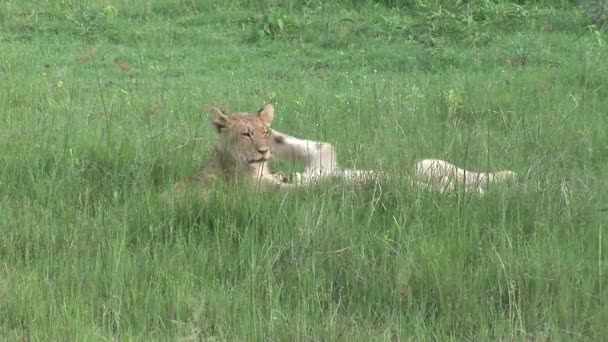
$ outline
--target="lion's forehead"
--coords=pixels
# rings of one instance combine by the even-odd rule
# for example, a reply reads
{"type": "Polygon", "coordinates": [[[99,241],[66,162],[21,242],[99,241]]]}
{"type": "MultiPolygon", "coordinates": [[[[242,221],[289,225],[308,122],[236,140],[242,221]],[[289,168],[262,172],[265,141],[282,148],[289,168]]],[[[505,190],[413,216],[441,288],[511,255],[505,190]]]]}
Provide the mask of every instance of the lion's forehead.
{"type": "Polygon", "coordinates": [[[257,117],[245,114],[246,115],[234,115],[233,118],[235,121],[236,125],[234,125],[234,129],[240,130],[240,129],[259,132],[263,132],[269,129],[269,126],[264,123],[257,117]]]}

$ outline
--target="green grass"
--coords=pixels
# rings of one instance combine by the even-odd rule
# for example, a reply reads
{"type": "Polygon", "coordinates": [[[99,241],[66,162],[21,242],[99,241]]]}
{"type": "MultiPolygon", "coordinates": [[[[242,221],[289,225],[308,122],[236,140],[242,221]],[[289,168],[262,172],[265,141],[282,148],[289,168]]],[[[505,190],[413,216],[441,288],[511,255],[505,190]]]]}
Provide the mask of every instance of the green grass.
{"type": "MultiPolygon", "coordinates": [[[[566,1],[531,1],[521,7],[506,1],[470,1],[460,7],[392,1],[286,2],[280,7],[254,1],[100,1],[12,1],[0,5],[0,340],[362,340],[597,340],[608,334],[607,284],[608,154],[608,53],[600,18],[566,1]],[[270,194],[262,202],[254,194],[219,186],[207,204],[192,199],[175,208],[162,207],[156,196],[196,169],[211,150],[213,135],[204,109],[215,105],[232,111],[257,109],[267,101],[278,107],[274,127],[299,137],[316,138],[337,144],[342,165],[388,170],[405,175],[417,158],[442,158],[475,169],[512,169],[520,174],[517,186],[494,188],[483,198],[462,194],[442,195],[420,191],[399,178],[375,186],[354,187],[338,184],[286,194],[270,194]]],[[[292,166],[277,162],[277,168],[289,170],[292,166]]]]}

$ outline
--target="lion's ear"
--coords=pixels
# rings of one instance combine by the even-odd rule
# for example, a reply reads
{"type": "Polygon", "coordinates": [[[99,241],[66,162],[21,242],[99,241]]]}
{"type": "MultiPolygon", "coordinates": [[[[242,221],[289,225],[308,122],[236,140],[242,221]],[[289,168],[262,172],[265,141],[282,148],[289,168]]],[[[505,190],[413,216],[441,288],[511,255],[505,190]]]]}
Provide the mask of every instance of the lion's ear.
{"type": "Polygon", "coordinates": [[[274,108],[272,104],[265,104],[258,112],[258,116],[268,125],[270,125],[274,117],[275,112],[274,108]]]}
{"type": "Polygon", "coordinates": [[[215,107],[211,107],[209,111],[211,116],[211,120],[214,127],[217,133],[220,133],[223,129],[227,128],[230,119],[229,118],[226,114],[219,109],[215,107]]]}

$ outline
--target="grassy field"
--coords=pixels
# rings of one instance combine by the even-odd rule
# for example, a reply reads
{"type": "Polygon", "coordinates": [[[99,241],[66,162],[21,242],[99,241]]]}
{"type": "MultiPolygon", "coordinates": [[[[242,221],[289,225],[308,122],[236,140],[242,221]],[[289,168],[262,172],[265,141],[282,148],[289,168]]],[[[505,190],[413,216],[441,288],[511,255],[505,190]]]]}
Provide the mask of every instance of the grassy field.
{"type": "MultiPolygon", "coordinates": [[[[600,2],[532,1],[521,6],[507,1],[464,1],[459,5],[440,5],[442,1],[292,1],[133,0],[47,1],[7,0],[0,5],[0,341],[185,340],[478,340],[599,340],[608,334],[608,246],[605,229],[608,217],[608,54],[600,2]],[[445,195],[424,192],[410,186],[402,177],[365,188],[340,184],[263,198],[235,189],[219,187],[209,202],[190,200],[175,208],[162,207],[156,196],[196,169],[210,152],[213,138],[205,108],[216,106],[232,111],[257,109],[269,101],[278,108],[274,128],[294,135],[336,143],[342,165],[386,170],[405,176],[417,158],[442,158],[473,169],[511,169],[519,173],[517,185],[493,188],[482,198],[461,193],[445,195]]],[[[277,162],[276,168],[289,171],[295,167],[277,162]]]]}

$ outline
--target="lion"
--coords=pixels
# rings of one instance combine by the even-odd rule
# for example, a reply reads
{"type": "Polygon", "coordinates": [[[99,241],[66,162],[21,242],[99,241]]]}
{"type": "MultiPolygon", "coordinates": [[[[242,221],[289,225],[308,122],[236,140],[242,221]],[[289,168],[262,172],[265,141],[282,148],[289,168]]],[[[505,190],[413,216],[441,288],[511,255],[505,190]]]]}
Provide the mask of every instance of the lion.
{"type": "MultiPolygon", "coordinates": [[[[214,149],[210,156],[197,172],[176,186],[178,196],[191,187],[198,190],[204,197],[213,183],[220,180],[262,190],[281,190],[306,187],[331,179],[340,179],[348,183],[357,184],[367,183],[391,176],[385,172],[369,170],[343,169],[338,166],[336,148],[330,143],[320,141],[300,139],[272,129],[271,125],[275,115],[275,110],[272,104],[267,104],[255,112],[238,112],[230,115],[213,106],[210,110],[211,122],[216,136],[214,149]],[[304,166],[304,172],[294,172],[289,179],[280,173],[271,171],[270,164],[273,155],[282,160],[294,162],[304,166]]],[[[412,173],[412,184],[428,189],[437,190],[441,192],[452,191],[460,185],[464,186],[465,191],[474,191],[483,195],[484,189],[491,183],[514,178],[516,174],[512,171],[488,172],[473,172],[458,167],[446,161],[435,159],[427,159],[417,162],[412,173]]]]}
{"type": "MultiPolygon", "coordinates": [[[[272,137],[271,124],[275,114],[274,106],[267,104],[256,112],[238,112],[230,115],[213,106],[210,110],[211,124],[215,133],[215,145],[211,154],[199,169],[187,179],[177,184],[173,195],[180,198],[187,189],[195,189],[205,198],[214,182],[222,181],[265,190],[272,189],[288,188],[292,186],[282,174],[271,172],[269,165],[272,155],[271,143],[272,137]]],[[[166,200],[170,199],[171,194],[166,193],[161,196],[166,200]]]]}
{"type": "MultiPolygon", "coordinates": [[[[273,151],[277,158],[303,164],[305,168],[304,172],[295,172],[291,175],[293,183],[303,187],[329,179],[341,179],[351,183],[367,183],[392,177],[387,172],[368,170],[344,169],[338,166],[336,148],[332,145],[325,142],[299,139],[273,130],[273,151]]],[[[483,196],[489,184],[502,182],[515,179],[517,173],[508,170],[493,172],[477,172],[464,169],[444,160],[436,159],[425,159],[417,162],[413,169],[409,171],[412,186],[440,192],[452,192],[461,187],[467,192],[476,192],[483,196]]]]}
{"type": "MultiPolygon", "coordinates": [[[[272,129],[273,137],[271,141],[273,153],[280,159],[298,163],[304,165],[304,172],[292,172],[292,183],[299,186],[306,186],[330,179],[341,179],[351,183],[367,183],[392,176],[385,172],[370,170],[342,169],[338,166],[336,148],[329,143],[320,141],[300,139],[272,129]]],[[[452,192],[461,187],[467,192],[475,192],[483,196],[489,184],[512,180],[516,179],[516,173],[508,170],[493,172],[477,172],[466,170],[446,161],[438,159],[425,159],[417,162],[410,172],[412,186],[440,192],[452,192]]]]}

